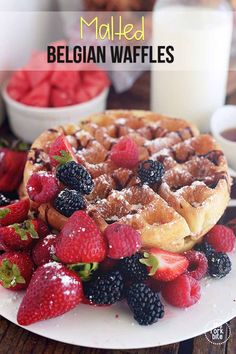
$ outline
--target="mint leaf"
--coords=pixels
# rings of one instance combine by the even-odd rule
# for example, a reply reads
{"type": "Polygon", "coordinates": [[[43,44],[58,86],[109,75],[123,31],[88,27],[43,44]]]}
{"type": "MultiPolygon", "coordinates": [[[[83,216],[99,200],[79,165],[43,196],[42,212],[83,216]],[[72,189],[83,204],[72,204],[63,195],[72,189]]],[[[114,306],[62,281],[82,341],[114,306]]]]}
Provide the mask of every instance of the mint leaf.
{"type": "Polygon", "coordinates": [[[53,158],[60,164],[58,165],[62,165],[70,161],[72,161],[72,157],[69,152],[62,150],[60,151],[61,155],[62,156],[54,155],[53,158]]]}

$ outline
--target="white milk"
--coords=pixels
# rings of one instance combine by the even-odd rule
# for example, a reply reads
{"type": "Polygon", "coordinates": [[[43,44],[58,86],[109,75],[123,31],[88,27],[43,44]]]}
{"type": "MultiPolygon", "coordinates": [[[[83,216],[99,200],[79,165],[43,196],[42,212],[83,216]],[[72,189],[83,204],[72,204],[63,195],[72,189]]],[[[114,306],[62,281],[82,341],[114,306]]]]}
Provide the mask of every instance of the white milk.
{"type": "Polygon", "coordinates": [[[154,12],[153,24],[154,23],[153,45],[173,45],[175,49],[175,60],[173,64],[154,64],[152,68],[152,78],[151,101],[152,110],[164,114],[175,117],[181,117],[193,121],[203,130],[207,130],[210,117],[215,110],[224,104],[225,100],[232,32],[233,20],[232,12],[228,11],[221,11],[198,7],[170,6],[154,12]]]}

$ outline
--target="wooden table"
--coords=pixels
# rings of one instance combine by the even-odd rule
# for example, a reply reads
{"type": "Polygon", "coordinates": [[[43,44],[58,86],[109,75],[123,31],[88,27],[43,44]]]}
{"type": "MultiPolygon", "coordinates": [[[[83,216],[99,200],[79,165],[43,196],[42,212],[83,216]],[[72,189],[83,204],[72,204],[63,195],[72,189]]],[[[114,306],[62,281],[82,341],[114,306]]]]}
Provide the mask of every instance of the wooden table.
{"type": "MultiPolygon", "coordinates": [[[[204,335],[183,342],[161,347],[148,349],[136,350],[120,350],[114,351],[80,347],[65,344],[51,340],[45,338],[31,333],[11,323],[0,316],[0,354],[59,354],[70,354],[74,353],[91,354],[119,354],[123,353],[144,354],[232,354],[236,354],[236,318],[229,323],[231,328],[232,333],[230,338],[227,343],[219,346],[213,345],[208,342],[204,335]]],[[[143,109],[149,109],[150,85],[150,77],[149,73],[145,73],[128,92],[118,95],[113,91],[110,93],[108,105],[109,108],[143,109]]],[[[228,102],[236,105],[236,74],[231,72],[228,89],[228,102]]],[[[236,216],[236,211],[232,208],[227,210],[225,221],[226,221],[236,216]]],[[[236,187],[233,192],[236,199],[236,187]]]]}

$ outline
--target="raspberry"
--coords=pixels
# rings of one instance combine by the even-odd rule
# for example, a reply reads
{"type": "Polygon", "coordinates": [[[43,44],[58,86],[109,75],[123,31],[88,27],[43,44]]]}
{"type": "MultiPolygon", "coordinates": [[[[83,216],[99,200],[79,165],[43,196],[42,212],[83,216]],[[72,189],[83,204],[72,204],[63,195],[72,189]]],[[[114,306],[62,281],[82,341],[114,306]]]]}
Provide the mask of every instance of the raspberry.
{"type": "Polygon", "coordinates": [[[123,137],[112,147],[110,155],[111,160],[117,165],[117,166],[125,168],[133,168],[138,164],[139,158],[139,153],[137,144],[130,138],[128,137],[123,137]]]}
{"type": "Polygon", "coordinates": [[[160,162],[151,160],[148,160],[141,162],[138,169],[138,175],[140,179],[142,184],[146,184],[151,186],[156,184],[157,185],[161,183],[161,180],[165,172],[164,165],[160,162]]]}
{"type": "Polygon", "coordinates": [[[148,277],[148,268],[143,264],[139,261],[145,256],[141,253],[136,253],[130,257],[126,257],[120,260],[118,266],[125,280],[137,282],[141,282],[146,280],[148,277]]]}
{"type": "Polygon", "coordinates": [[[216,252],[230,252],[234,249],[235,241],[235,236],[233,230],[223,225],[215,225],[208,233],[205,237],[206,241],[213,247],[216,252]]]}
{"type": "Polygon", "coordinates": [[[52,174],[44,171],[42,172],[33,173],[29,179],[27,185],[27,191],[30,198],[32,200],[38,203],[46,203],[50,202],[56,197],[60,190],[58,181],[57,180],[52,174]]]}
{"type": "Polygon", "coordinates": [[[147,285],[141,283],[137,283],[132,285],[129,289],[127,293],[127,301],[130,308],[134,315],[135,320],[141,325],[150,325],[156,322],[164,316],[164,307],[159,298],[159,295],[151,290],[147,285]]]}
{"type": "Polygon", "coordinates": [[[197,280],[186,274],[183,274],[174,280],[165,284],[162,290],[162,295],[165,300],[170,304],[177,307],[183,308],[191,306],[197,302],[200,298],[201,294],[201,290],[200,285],[197,280]]]}
{"type": "Polygon", "coordinates": [[[67,217],[70,217],[75,211],[85,209],[86,205],[85,201],[83,197],[78,191],[65,189],[66,190],[61,191],[57,197],[54,202],[54,206],[56,210],[57,210],[63,215],[67,217]]]}
{"type": "Polygon", "coordinates": [[[68,187],[78,191],[82,194],[90,194],[94,186],[94,183],[91,176],[87,170],[82,165],[77,163],[74,161],[70,161],[60,166],[57,171],[56,175],[60,182],[61,182],[68,187]]]}
{"type": "Polygon", "coordinates": [[[194,279],[199,280],[203,278],[206,274],[207,273],[208,265],[207,259],[205,255],[203,253],[191,250],[192,251],[185,252],[184,254],[187,259],[188,259],[189,263],[188,270],[187,269],[188,274],[194,278],[194,279]]]}
{"type": "Polygon", "coordinates": [[[222,278],[226,276],[231,270],[231,262],[227,254],[223,253],[218,253],[212,252],[211,255],[208,256],[208,271],[210,276],[218,278],[222,278]]]}
{"type": "Polygon", "coordinates": [[[108,253],[108,257],[116,259],[124,258],[125,257],[129,257],[136,253],[141,247],[141,237],[139,233],[129,225],[121,224],[117,223],[113,223],[106,228],[104,235],[108,242],[109,248],[108,253]]]}
{"type": "Polygon", "coordinates": [[[115,303],[123,298],[124,285],[123,278],[119,271],[112,271],[105,274],[101,274],[95,277],[89,282],[85,283],[84,291],[86,297],[91,303],[101,305],[110,305],[115,303]]]}

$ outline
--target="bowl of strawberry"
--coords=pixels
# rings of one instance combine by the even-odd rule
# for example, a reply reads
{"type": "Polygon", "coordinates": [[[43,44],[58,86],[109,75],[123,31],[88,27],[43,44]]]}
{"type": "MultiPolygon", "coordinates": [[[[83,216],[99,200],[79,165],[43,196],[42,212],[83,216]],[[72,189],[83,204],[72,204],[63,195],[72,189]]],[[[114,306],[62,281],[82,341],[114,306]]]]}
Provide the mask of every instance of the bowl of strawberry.
{"type": "Polygon", "coordinates": [[[11,128],[15,135],[27,142],[31,142],[45,130],[60,125],[71,123],[78,123],[79,120],[94,113],[100,113],[106,109],[106,103],[110,82],[107,73],[95,65],[75,65],[72,67],[68,64],[46,64],[45,52],[38,52],[33,54],[27,65],[13,73],[9,80],[3,88],[2,94],[5,102],[11,128]]]}

